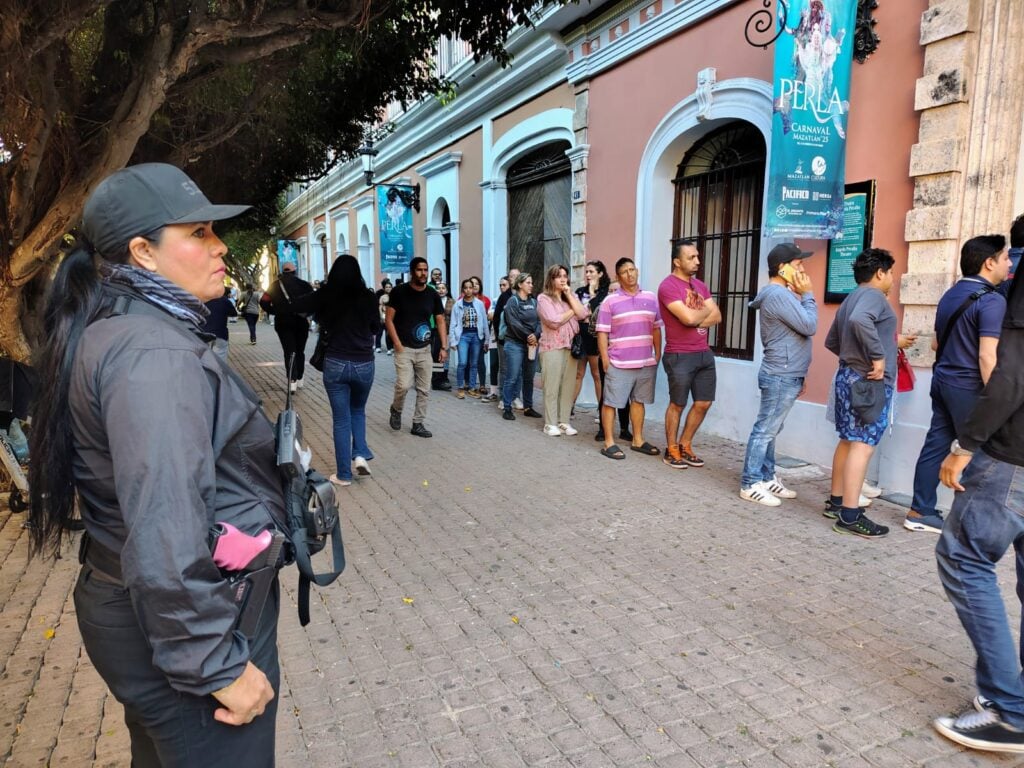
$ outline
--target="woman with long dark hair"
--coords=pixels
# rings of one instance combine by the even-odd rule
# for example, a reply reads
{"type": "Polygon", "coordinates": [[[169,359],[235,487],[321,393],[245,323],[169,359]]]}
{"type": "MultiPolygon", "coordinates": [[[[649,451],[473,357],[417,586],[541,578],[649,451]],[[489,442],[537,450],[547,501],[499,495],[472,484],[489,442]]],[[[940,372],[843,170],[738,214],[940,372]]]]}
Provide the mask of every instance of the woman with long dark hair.
{"type": "Polygon", "coordinates": [[[590,312],[589,319],[580,323],[580,330],[584,355],[578,360],[575,387],[574,402],[578,399],[588,366],[593,380],[597,402],[601,402],[602,387],[603,383],[600,373],[600,358],[597,346],[596,334],[590,331],[591,322],[596,323],[597,311],[609,291],[610,279],[603,263],[599,260],[587,261],[584,270],[584,284],[575,290],[580,303],[586,305],[590,312]]]}
{"type": "Polygon", "coordinates": [[[56,271],[45,314],[45,341],[38,360],[41,388],[33,414],[30,529],[33,551],[58,553],[77,505],[86,531],[80,556],[84,562],[74,592],[78,624],[90,660],[125,710],[134,766],[273,765],[278,667],[276,640],[279,593],[275,579],[252,637],[237,631],[238,610],[233,589],[219,568],[235,562],[251,563],[286,524],[282,486],[275,459],[273,428],[261,409],[258,396],[215,356],[199,331],[206,313],[203,302],[223,294],[227,248],[214,232],[213,223],[242,213],[247,207],[211,205],[192,180],[174,166],[143,163],[117,172],[101,181],[85,203],[81,238],[56,271]],[[212,526],[222,524],[227,534],[212,554],[209,539],[212,526]]]}
{"type": "Polygon", "coordinates": [[[368,462],[374,458],[366,440],[366,405],[375,375],[374,346],[380,327],[378,300],[373,291],[367,287],[356,258],[350,255],[341,255],[333,264],[326,281],[313,298],[314,315],[327,339],[323,379],[332,410],[334,443],[337,472],[329,478],[338,486],[351,486],[354,465],[356,474],[367,476],[371,474],[368,462]]]}

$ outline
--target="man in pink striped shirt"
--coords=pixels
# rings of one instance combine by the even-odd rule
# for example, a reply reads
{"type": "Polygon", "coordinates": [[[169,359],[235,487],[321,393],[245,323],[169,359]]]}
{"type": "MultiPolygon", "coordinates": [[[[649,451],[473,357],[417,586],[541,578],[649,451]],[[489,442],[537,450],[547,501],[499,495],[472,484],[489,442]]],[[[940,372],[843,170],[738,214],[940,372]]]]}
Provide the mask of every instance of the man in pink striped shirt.
{"type": "Polygon", "coordinates": [[[643,439],[645,404],[654,402],[656,373],[661,357],[661,329],[663,325],[658,300],[654,293],[639,289],[638,271],[632,259],[623,256],[615,265],[620,290],[608,296],[600,306],[596,326],[601,362],[606,372],[601,415],[605,444],[602,454],[611,459],[624,459],[625,455],[621,448],[612,442],[613,426],[617,409],[629,405],[633,439],[631,450],[653,456],[660,456],[660,450],[643,439]]]}

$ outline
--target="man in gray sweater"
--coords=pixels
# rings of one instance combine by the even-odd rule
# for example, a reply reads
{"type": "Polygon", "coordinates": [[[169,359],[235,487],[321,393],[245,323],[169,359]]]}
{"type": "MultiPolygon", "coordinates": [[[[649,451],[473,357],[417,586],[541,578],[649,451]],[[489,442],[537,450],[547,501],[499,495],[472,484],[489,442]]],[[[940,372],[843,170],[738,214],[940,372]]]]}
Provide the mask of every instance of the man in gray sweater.
{"type": "Polygon", "coordinates": [[[761,401],[759,412],[748,440],[741,482],[740,498],[771,507],[779,506],[782,498],[795,498],[797,493],[785,487],[775,474],[775,438],[782,429],[785,419],[796,400],[804,392],[804,382],[811,360],[812,338],[817,328],[817,310],[810,278],[805,274],[802,261],[813,254],[800,250],[794,243],[776,245],[768,255],[769,282],[749,304],[750,308],[760,311],[760,332],[763,348],[762,362],[758,377],[761,401]]]}
{"type": "Polygon", "coordinates": [[[889,251],[869,247],[857,256],[852,267],[858,287],[842,302],[826,338],[825,347],[840,358],[834,384],[836,430],[840,439],[833,458],[831,494],[824,515],[835,520],[834,532],[873,538],[885,536],[889,528],[875,523],[865,516],[860,494],[870,458],[888,425],[896,375],[897,341],[897,318],[886,297],[894,282],[892,270],[895,261],[889,251]],[[874,388],[863,383],[875,382],[874,388]]]}

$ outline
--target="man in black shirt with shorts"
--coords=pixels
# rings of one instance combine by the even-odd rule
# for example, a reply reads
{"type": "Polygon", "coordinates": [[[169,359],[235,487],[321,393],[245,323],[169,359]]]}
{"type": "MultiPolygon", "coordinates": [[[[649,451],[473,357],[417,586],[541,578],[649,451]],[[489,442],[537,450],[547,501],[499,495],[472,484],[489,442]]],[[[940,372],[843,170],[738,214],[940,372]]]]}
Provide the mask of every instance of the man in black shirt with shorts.
{"type": "Polygon", "coordinates": [[[437,291],[427,289],[428,267],[426,259],[417,256],[410,263],[411,280],[395,287],[390,294],[385,316],[386,331],[393,342],[396,372],[395,393],[390,410],[390,425],[393,430],[401,430],[401,416],[407,392],[415,382],[416,398],[411,433],[428,439],[433,434],[424,427],[433,365],[431,350],[432,335],[436,332],[441,340],[439,362],[444,362],[448,355],[447,334],[443,305],[437,291]],[[431,315],[434,319],[435,328],[431,328],[431,315]]]}

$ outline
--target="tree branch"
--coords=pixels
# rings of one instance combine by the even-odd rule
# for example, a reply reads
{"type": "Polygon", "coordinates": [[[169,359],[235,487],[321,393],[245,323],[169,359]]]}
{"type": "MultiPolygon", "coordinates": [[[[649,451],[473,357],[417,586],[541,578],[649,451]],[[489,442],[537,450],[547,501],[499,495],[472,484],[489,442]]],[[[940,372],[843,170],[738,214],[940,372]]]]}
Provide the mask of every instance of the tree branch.
{"type": "Polygon", "coordinates": [[[31,59],[58,41],[63,40],[87,18],[100,9],[111,5],[115,0],[71,0],[61,4],[60,12],[47,12],[41,15],[37,10],[37,15],[42,16],[35,27],[36,32],[24,41],[26,59],[31,59]]]}

